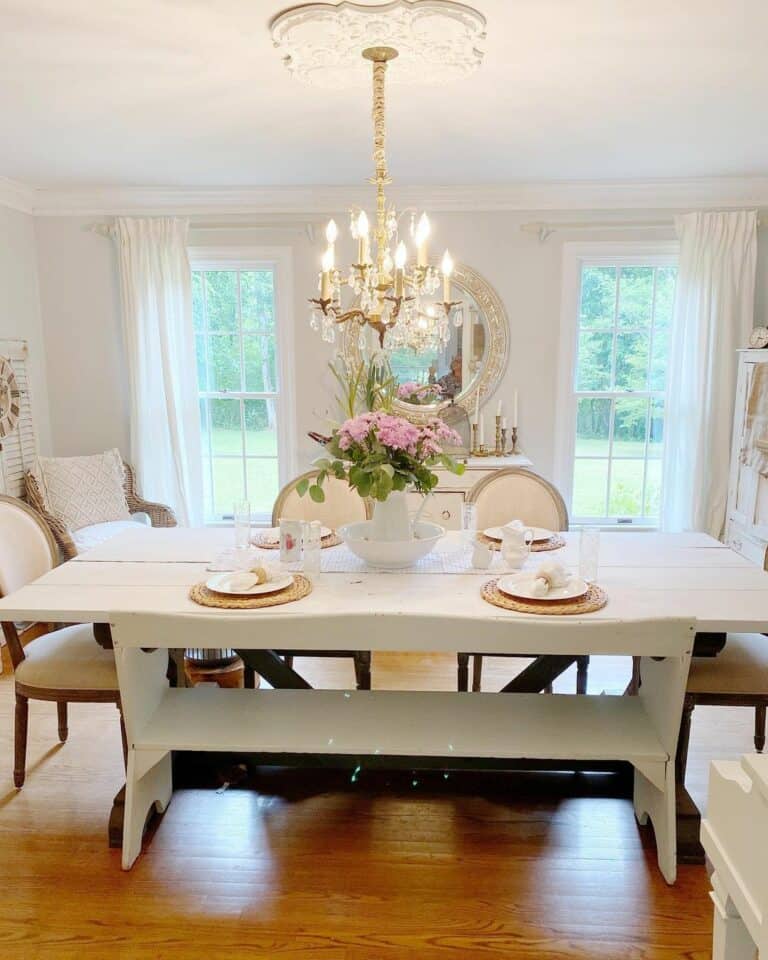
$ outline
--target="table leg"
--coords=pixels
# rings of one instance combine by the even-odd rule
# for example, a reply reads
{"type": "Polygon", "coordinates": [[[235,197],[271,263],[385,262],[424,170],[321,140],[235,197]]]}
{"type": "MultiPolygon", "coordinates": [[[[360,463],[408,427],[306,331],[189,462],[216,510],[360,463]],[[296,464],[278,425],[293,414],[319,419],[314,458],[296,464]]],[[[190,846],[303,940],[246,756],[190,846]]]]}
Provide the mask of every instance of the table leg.
{"type": "Polygon", "coordinates": [[[577,656],[551,655],[537,657],[531,664],[502,688],[501,693],[522,693],[541,692],[577,660],[577,656]]]}
{"type": "Polygon", "coordinates": [[[241,649],[236,651],[247,667],[252,669],[270,684],[273,688],[301,689],[311,689],[311,685],[279,656],[272,650],[241,649]]]}

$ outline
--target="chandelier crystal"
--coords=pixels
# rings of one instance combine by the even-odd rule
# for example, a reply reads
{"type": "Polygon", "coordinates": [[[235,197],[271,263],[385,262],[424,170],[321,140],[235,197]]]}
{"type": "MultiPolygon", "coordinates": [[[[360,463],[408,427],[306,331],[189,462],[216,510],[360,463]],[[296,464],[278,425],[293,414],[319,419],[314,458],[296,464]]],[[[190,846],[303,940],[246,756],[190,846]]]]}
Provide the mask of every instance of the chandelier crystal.
{"type": "Polygon", "coordinates": [[[414,251],[410,262],[401,222],[403,216],[386,200],[385,187],[392,182],[386,165],[385,80],[388,63],[399,55],[396,49],[386,46],[377,46],[364,49],[362,56],[372,62],[373,76],[374,176],[369,180],[376,187],[376,208],[373,229],[365,210],[355,208],[350,211],[350,231],[357,250],[355,261],[345,269],[336,264],[337,223],[329,221],[325,233],[327,245],[321,259],[317,296],[311,298],[310,327],[321,332],[324,341],[334,342],[338,325],[349,323],[359,324],[361,345],[365,345],[364,327],[368,326],[378,334],[379,345],[386,350],[408,348],[418,351],[443,347],[450,340],[450,325],[460,326],[464,320],[460,301],[452,299],[451,280],[454,264],[449,252],[445,251],[439,269],[429,262],[430,223],[427,214],[410,211],[407,236],[414,251]]]}

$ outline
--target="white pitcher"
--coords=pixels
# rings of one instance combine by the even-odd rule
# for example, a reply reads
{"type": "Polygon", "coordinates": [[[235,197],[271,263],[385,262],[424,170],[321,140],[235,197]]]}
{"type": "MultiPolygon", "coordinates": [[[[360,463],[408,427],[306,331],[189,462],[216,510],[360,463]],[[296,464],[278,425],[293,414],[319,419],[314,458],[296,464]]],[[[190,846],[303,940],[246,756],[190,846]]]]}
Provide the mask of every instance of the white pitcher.
{"type": "Polygon", "coordinates": [[[534,538],[534,532],[531,528],[527,528],[518,520],[501,527],[502,539],[501,551],[504,562],[511,568],[516,569],[522,568],[528,558],[534,538]]]}

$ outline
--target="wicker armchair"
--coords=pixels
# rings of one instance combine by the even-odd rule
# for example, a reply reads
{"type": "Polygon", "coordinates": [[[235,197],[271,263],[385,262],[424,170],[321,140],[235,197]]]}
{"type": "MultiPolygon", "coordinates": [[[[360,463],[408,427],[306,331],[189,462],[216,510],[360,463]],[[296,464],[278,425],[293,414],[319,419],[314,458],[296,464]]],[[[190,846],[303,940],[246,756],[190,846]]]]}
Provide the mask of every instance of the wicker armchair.
{"type": "MultiPolygon", "coordinates": [[[[48,512],[42,493],[34,476],[28,471],[25,478],[26,501],[43,519],[51,532],[62,554],[63,558],[67,560],[77,556],[78,552],[70,531],[61,521],[48,512]]],[[[177,525],[176,517],[169,506],[144,500],[137,491],[134,469],[128,464],[124,463],[125,476],[124,487],[127,505],[130,513],[146,513],[150,518],[152,527],[173,527],[177,525]]]]}

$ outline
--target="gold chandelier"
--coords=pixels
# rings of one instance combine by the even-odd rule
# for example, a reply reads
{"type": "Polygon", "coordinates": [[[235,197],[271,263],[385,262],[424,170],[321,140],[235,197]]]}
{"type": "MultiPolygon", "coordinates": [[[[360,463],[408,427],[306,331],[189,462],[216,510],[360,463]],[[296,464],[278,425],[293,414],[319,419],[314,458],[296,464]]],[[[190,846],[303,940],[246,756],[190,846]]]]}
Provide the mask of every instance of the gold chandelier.
{"type": "Polygon", "coordinates": [[[373,233],[365,210],[350,210],[350,232],[357,245],[357,260],[344,272],[336,265],[335,248],[338,230],[335,220],[330,220],[326,228],[327,247],[322,257],[318,285],[320,295],[309,299],[312,305],[310,325],[321,332],[324,340],[334,342],[336,325],[356,322],[362,330],[367,325],[377,332],[380,346],[387,349],[406,347],[416,350],[443,346],[450,340],[450,323],[460,327],[464,319],[460,301],[451,299],[451,276],[454,264],[449,252],[445,251],[439,270],[430,264],[428,255],[430,224],[425,211],[416,220],[416,211],[411,211],[410,235],[415,248],[415,260],[409,265],[406,243],[400,238],[400,219],[394,206],[388,204],[384,189],[391,181],[386,166],[385,79],[388,62],[398,56],[398,50],[387,46],[374,46],[364,50],[362,56],[373,63],[374,176],[368,181],[376,186],[376,218],[373,233]],[[348,308],[342,306],[342,291],[346,286],[352,295],[348,308]],[[442,296],[427,304],[426,298],[434,298],[439,290],[442,296]]]}

